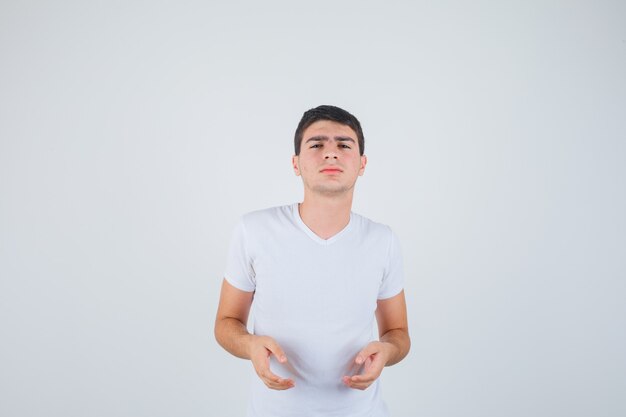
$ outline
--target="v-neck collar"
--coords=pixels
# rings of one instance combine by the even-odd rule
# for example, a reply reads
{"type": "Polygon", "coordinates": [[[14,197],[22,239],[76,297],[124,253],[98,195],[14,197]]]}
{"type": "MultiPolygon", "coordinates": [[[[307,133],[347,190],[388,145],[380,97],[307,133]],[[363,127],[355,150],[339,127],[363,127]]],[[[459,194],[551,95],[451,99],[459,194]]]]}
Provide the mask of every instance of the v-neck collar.
{"type": "Polygon", "coordinates": [[[321,245],[329,245],[337,241],[342,236],[348,232],[351,228],[353,224],[354,216],[352,210],[350,213],[350,218],[348,224],[340,231],[331,237],[327,239],[323,239],[312,231],[303,221],[300,215],[298,207],[299,207],[299,203],[294,203],[292,206],[292,214],[295,220],[298,225],[312,240],[321,245]]]}

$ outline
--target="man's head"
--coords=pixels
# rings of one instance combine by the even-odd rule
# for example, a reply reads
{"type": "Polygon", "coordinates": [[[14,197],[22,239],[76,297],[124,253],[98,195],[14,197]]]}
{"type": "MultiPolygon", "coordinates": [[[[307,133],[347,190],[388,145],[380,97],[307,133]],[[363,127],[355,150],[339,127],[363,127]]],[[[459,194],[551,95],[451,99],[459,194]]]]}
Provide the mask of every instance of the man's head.
{"type": "Polygon", "coordinates": [[[364,155],[364,137],[361,126],[357,118],[345,110],[335,106],[329,105],[322,105],[309,110],[304,113],[299,123],[295,133],[294,144],[295,155],[299,155],[302,143],[303,135],[306,129],[315,122],[326,120],[335,122],[349,127],[356,133],[360,155],[364,155]]]}
{"type": "Polygon", "coordinates": [[[295,154],[292,158],[292,163],[295,175],[302,177],[305,189],[305,194],[312,193],[319,195],[331,196],[344,195],[353,191],[357,177],[363,175],[368,158],[363,153],[363,135],[359,122],[354,116],[342,109],[332,106],[320,106],[304,113],[296,132],[295,139],[295,154]]]}

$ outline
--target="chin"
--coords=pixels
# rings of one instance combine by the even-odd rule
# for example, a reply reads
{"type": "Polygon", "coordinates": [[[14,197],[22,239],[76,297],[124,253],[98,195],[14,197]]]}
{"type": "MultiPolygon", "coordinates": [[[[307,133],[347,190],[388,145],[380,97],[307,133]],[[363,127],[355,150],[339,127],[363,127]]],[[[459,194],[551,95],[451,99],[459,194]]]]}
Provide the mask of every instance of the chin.
{"type": "Polygon", "coordinates": [[[342,194],[350,190],[352,188],[346,186],[340,185],[336,185],[338,186],[318,186],[313,188],[313,191],[320,194],[329,195],[337,195],[342,194]]]}

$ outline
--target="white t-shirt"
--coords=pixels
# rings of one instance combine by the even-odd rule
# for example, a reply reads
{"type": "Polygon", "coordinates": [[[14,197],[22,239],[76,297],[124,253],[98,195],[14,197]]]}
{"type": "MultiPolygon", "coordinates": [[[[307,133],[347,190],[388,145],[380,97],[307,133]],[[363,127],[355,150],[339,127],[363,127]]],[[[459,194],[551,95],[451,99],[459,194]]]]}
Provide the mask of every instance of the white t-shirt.
{"type": "Polygon", "coordinates": [[[288,364],[280,364],[271,355],[270,368],[276,375],[295,380],[295,387],[284,391],[268,389],[253,371],[248,417],[318,417],[387,417],[388,412],[380,394],[379,379],[364,391],[346,387],[342,381],[343,375],[355,375],[354,360],[358,352],[372,340],[379,340],[374,331],[377,300],[393,297],[403,290],[402,258],[397,238],[390,228],[351,212],[349,224],[337,234],[326,240],[319,237],[305,225],[299,214],[297,203],[256,211],[243,215],[233,232],[225,277],[230,284],[243,291],[254,292],[251,327],[254,334],[272,336],[284,350],[288,360],[288,364]]]}

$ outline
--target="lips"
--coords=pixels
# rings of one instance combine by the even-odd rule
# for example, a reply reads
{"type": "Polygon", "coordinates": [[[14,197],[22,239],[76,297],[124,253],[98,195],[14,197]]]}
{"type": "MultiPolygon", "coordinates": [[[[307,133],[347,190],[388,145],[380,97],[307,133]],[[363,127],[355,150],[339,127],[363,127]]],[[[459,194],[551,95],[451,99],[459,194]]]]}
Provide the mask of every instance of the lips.
{"type": "Polygon", "coordinates": [[[333,167],[327,167],[329,168],[324,168],[319,172],[337,173],[343,171],[339,168],[333,167]]]}

